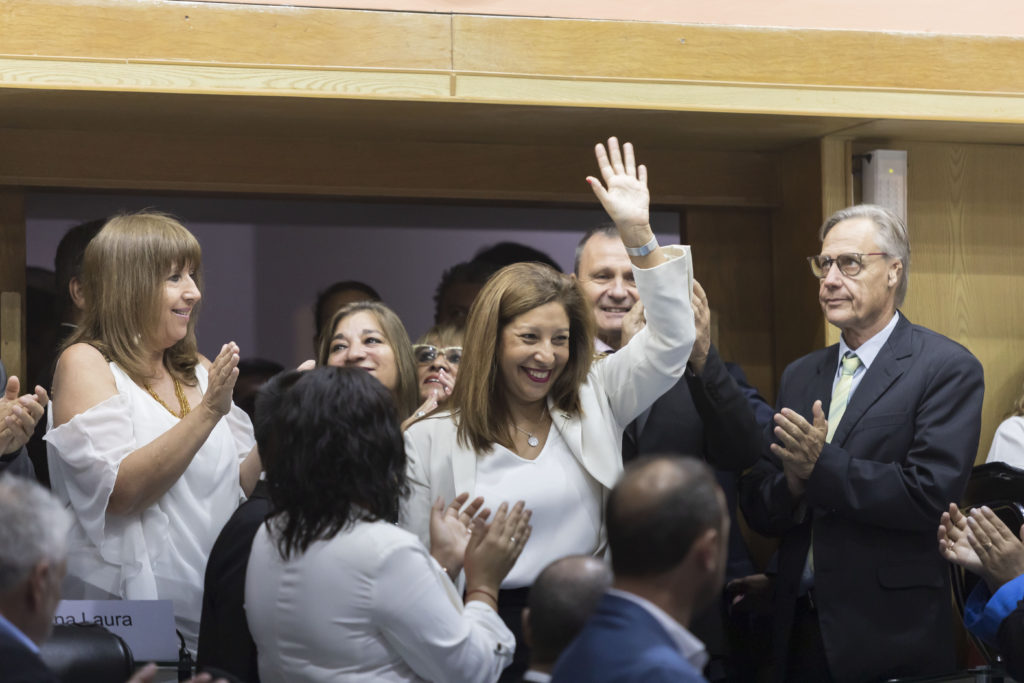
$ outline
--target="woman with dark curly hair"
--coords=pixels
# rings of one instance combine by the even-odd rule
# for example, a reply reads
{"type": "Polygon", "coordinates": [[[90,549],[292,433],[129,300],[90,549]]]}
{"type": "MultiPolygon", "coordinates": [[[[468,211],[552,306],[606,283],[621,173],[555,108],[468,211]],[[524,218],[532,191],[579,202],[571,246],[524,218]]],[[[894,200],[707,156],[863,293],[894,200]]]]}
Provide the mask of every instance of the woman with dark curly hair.
{"type": "Polygon", "coordinates": [[[515,640],[495,612],[498,586],[515,561],[530,534],[529,515],[521,504],[499,506],[489,526],[479,498],[465,506],[468,495],[459,496],[446,508],[440,499],[430,508],[430,552],[414,535],[396,526],[400,500],[407,490],[405,452],[394,403],[384,386],[355,368],[321,367],[311,371],[279,374],[260,392],[278,396],[266,422],[261,421],[266,402],[258,399],[268,489],[274,512],[255,537],[246,576],[246,617],[257,648],[260,679],[265,683],[277,681],[494,681],[511,659],[515,640]],[[464,569],[468,588],[464,606],[450,578],[464,569]]]}

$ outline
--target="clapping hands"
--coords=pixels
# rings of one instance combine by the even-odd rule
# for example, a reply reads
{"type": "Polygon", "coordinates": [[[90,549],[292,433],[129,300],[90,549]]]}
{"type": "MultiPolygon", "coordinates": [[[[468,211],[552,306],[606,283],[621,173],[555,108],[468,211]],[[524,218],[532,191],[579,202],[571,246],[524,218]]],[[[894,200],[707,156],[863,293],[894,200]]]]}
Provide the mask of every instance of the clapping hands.
{"type": "Polygon", "coordinates": [[[485,521],[490,515],[490,509],[482,508],[484,500],[481,496],[466,505],[470,494],[465,491],[446,506],[442,498],[438,498],[431,508],[430,525],[431,554],[441,565],[453,580],[462,569],[467,546],[471,536],[471,531],[475,520],[485,521]]]}
{"type": "Polygon", "coordinates": [[[939,551],[947,560],[981,576],[989,587],[990,592],[994,592],[1006,582],[1024,574],[1024,525],[1019,531],[1019,535],[1010,530],[987,505],[972,509],[968,515],[964,515],[955,504],[950,503],[949,511],[943,513],[938,530],[939,551]]]}
{"type": "Polygon", "coordinates": [[[34,393],[19,396],[20,382],[16,375],[8,378],[3,396],[0,400],[0,455],[12,453],[24,446],[32,435],[37,423],[42,416],[49,399],[46,390],[39,386],[35,387],[34,393]]]}

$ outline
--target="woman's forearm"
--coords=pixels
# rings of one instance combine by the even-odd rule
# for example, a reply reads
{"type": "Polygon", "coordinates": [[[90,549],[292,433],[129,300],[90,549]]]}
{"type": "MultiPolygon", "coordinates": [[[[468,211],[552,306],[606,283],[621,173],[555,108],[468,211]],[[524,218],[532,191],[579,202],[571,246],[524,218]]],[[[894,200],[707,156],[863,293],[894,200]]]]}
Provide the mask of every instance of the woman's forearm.
{"type": "Polygon", "coordinates": [[[107,513],[122,515],[135,514],[155,503],[183,474],[222,416],[211,409],[205,403],[201,403],[175,425],[148,444],[132,452],[121,461],[107,507],[107,513]]]}

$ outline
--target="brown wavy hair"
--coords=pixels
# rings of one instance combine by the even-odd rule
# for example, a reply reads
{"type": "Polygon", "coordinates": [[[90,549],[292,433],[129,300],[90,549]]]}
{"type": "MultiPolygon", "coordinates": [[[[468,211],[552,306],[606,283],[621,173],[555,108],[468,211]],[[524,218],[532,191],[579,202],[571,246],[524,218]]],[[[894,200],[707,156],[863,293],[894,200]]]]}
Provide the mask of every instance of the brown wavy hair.
{"type": "Polygon", "coordinates": [[[576,280],[548,266],[537,263],[517,263],[504,268],[490,278],[473,303],[468,316],[463,359],[451,401],[456,416],[459,444],[472,448],[479,454],[489,452],[495,443],[512,443],[506,384],[499,368],[500,339],[503,330],[514,318],[543,305],[554,302],[561,304],[570,320],[569,359],[565,368],[553,384],[549,396],[558,410],[574,414],[581,412],[579,389],[588,375],[594,356],[595,323],[591,307],[576,280]]]}
{"type": "Polygon", "coordinates": [[[393,352],[397,368],[397,385],[392,392],[400,418],[403,420],[413,414],[419,404],[418,378],[410,340],[403,324],[397,314],[384,304],[376,301],[359,301],[344,306],[333,315],[328,323],[322,330],[317,361],[318,367],[327,365],[331,341],[334,335],[334,331],[341,320],[357,312],[365,311],[373,315],[381,327],[381,331],[393,352]]]}
{"type": "MultiPolygon", "coordinates": [[[[168,214],[147,211],[116,216],[110,219],[85,250],[81,274],[85,304],[82,322],[65,343],[63,348],[79,342],[93,345],[110,361],[116,362],[135,382],[142,383],[152,379],[146,348],[141,342],[154,333],[161,315],[164,283],[170,272],[188,266],[195,270],[194,281],[202,293],[201,249],[197,240],[178,220],[168,214]]],[[[196,385],[195,367],[199,359],[195,335],[200,302],[196,302],[190,317],[185,337],[164,351],[164,364],[172,376],[189,385],[196,385]]]]}

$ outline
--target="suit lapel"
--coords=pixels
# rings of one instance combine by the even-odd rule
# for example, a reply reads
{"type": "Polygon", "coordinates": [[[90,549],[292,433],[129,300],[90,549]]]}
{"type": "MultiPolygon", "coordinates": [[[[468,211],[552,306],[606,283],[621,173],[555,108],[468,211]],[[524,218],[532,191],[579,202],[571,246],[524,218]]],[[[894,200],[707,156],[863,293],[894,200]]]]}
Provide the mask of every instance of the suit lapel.
{"type": "MultiPolygon", "coordinates": [[[[572,454],[588,473],[608,490],[614,486],[620,472],[619,468],[604,466],[599,459],[588,458],[583,446],[583,422],[579,415],[574,416],[555,407],[549,397],[548,404],[554,426],[561,436],[572,454]]],[[[590,438],[596,437],[591,433],[590,438]]]]}
{"type": "Polygon", "coordinates": [[[830,407],[833,382],[837,371],[838,363],[838,344],[826,348],[821,360],[817,368],[817,373],[811,382],[810,391],[807,402],[805,418],[810,422],[813,418],[812,408],[814,401],[821,399],[823,412],[827,417],[830,407]]]}
{"type": "Polygon", "coordinates": [[[911,339],[911,325],[901,314],[899,322],[852,395],[849,404],[833,437],[832,442],[841,445],[870,407],[876,403],[903,373],[909,358],[912,354],[911,339]]]}

